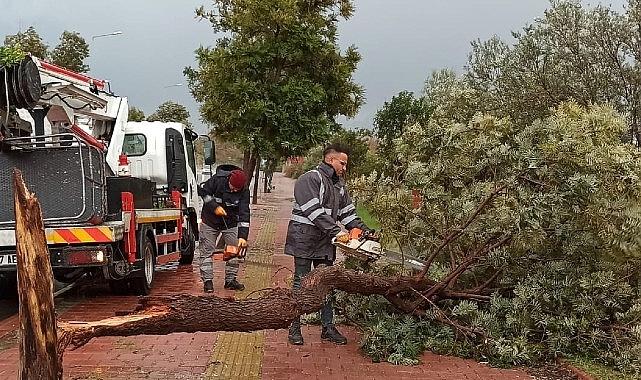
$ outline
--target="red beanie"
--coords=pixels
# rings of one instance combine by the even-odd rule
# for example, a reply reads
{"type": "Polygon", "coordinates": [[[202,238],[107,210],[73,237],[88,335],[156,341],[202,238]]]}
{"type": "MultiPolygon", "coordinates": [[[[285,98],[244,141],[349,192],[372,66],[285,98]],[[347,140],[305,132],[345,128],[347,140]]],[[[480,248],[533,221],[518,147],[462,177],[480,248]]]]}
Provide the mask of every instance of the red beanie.
{"type": "Polygon", "coordinates": [[[233,170],[230,175],[229,178],[229,184],[235,188],[238,189],[242,189],[246,186],[247,178],[245,174],[242,170],[233,170]]]}

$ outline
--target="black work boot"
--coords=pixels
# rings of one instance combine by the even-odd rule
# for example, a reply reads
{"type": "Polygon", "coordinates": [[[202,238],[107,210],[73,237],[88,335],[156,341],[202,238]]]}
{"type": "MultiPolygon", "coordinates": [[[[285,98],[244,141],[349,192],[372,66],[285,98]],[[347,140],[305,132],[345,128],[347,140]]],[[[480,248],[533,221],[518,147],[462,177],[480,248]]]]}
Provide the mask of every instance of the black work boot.
{"type": "Polygon", "coordinates": [[[213,283],[212,280],[208,280],[204,281],[204,292],[206,293],[210,293],[214,291],[213,283]]]}
{"type": "Polygon", "coordinates": [[[303,345],[304,341],[302,335],[299,321],[293,321],[289,329],[288,339],[289,343],[293,344],[294,345],[303,345]]]}
{"type": "Polygon", "coordinates": [[[323,340],[327,340],[334,343],[338,345],[345,345],[347,342],[347,338],[342,335],[335,327],[333,324],[328,326],[323,326],[322,330],[321,339],[323,340]]]}
{"type": "Polygon", "coordinates": [[[237,290],[241,291],[245,289],[245,286],[241,283],[234,279],[235,280],[227,281],[225,283],[224,288],[227,289],[233,290],[237,290]]]}

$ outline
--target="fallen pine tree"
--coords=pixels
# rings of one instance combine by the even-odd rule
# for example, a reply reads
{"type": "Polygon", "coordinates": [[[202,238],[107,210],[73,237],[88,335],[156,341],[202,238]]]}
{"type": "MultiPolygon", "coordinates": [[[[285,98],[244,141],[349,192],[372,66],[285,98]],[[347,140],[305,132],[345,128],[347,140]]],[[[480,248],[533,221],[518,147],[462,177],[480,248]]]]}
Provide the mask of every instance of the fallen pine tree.
{"type": "MultiPolygon", "coordinates": [[[[135,313],[92,322],[58,322],[58,333],[59,349],[62,353],[67,347],[78,348],[97,337],[106,336],[160,335],[182,332],[205,332],[228,331],[250,332],[258,330],[287,328],[297,316],[318,311],[328,294],[334,290],[364,295],[383,295],[405,312],[412,312],[399,297],[400,293],[435,290],[430,302],[438,302],[443,299],[484,299],[488,297],[481,292],[473,293],[460,292],[442,288],[439,283],[425,278],[397,276],[393,277],[383,277],[351,270],[338,266],[315,269],[302,280],[301,289],[294,291],[282,288],[268,289],[261,297],[237,300],[205,295],[201,296],[182,294],[167,296],[153,296],[141,297],[135,313]]],[[[461,326],[456,326],[466,332],[475,333],[471,329],[461,326]]],[[[447,323],[455,322],[443,320],[447,323]]]]}

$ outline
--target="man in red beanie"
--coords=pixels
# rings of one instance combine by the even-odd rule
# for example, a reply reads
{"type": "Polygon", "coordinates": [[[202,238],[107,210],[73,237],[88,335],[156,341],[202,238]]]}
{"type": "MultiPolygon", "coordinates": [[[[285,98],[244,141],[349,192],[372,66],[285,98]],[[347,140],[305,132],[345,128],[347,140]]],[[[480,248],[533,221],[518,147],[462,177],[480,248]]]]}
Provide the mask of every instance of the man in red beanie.
{"type": "MultiPolygon", "coordinates": [[[[199,232],[199,244],[196,250],[198,254],[200,271],[204,286],[204,292],[213,292],[213,265],[212,256],[216,250],[221,248],[216,244],[220,234],[225,245],[233,245],[242,248],[246,248],[250,222],[249,193],[246,174],[239,168],[231,165],[226,165],[218,168],[216,174],[198,187],[198,195],[202,197],[204,201],[201,215],[202,221],[199,232]]],[[[225,289],[244,290],[244,285],[237,281],[239,262],[238,258],[234,258],[226,262],[225,271],[225,289]]]]}

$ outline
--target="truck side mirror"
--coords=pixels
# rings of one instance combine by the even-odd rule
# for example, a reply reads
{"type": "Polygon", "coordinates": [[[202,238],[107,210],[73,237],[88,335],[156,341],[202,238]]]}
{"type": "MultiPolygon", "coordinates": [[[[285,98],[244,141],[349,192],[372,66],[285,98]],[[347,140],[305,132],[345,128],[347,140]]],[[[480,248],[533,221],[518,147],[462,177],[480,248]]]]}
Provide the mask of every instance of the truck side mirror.
{"type": "Polygon", "coordinates": [[[212,165],[214,164],[216,160],[215,155],[215,146],[213,142],[214,141],[208,140],[204,142],[204,164],[207,165],[212,165]]]}

